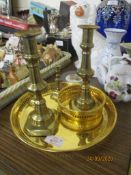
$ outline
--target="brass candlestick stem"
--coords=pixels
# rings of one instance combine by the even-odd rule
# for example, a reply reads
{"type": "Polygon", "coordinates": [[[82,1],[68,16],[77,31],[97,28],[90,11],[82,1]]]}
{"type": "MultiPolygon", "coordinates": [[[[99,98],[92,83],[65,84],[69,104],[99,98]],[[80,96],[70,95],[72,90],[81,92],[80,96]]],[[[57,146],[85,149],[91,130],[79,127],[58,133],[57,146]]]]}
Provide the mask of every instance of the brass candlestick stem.
{"type": "Polygon", "coordinates": [[[59,92],[60,88],[60,66],[56,66],[56,76],[55,80],[56,84],[56,91],[59,92]]]}
{"type": "Polygon", "coordinates": [[[58,66],[60,65],[56,66],[56,70],[55,73],[56,71],[55,84],[55,88],[51,95],[51,98],[57,101],[58,99],[58,97],[60,89],[60,66],[58,66]]]}
{"type": "Polygon", "coordinates": [[[40,34],[40,31],[37,29],[29,29],[31,30],[19,32],[15,35],[22,37],[23,43],[23,49],[24,57],[27,62],[29,70],[31,84],[28,86],[28,90],[33,93],[33,97],[30,103],[32,105],[33,109],[33,110],[29,115],[29,116],[25,125],[25,128],[29,135],[36,136],[44,136],[54,134],[54,133],[57,129],[57,121],[55,117],[54,111],[51,111],[53,110],[47,108],[45,100],[42,96],[42,92],[44,91],[45,92],[47,87],[47,83],[46,82],[42,80],[40,73],[39,66],[39,55],[37,49],[37,44],[35,38],[36,36],[40,34]]]}
{"type": "Polygon", "coordinates": [[[78,108],[80,110],[88,110],[94,107],[95,103],[94,99],[91,96],[90,88],[89,83],[90,78],[93,76],[94,72],[91,68],[91,50],[94,46],[93,41],[93,35],[94,29],[97,29],[98,27],[94,25],[81,25],[79,26],[82,30],[83,28],[83,35],[81,47],[82,49],[82,60],[80,69],[77,70],[77,74],[82,78],[83,82],[81,88],[81,90],[80,97],[76,98],[77,99],[72,100],[71,104],[72,108],[78,108]]]}

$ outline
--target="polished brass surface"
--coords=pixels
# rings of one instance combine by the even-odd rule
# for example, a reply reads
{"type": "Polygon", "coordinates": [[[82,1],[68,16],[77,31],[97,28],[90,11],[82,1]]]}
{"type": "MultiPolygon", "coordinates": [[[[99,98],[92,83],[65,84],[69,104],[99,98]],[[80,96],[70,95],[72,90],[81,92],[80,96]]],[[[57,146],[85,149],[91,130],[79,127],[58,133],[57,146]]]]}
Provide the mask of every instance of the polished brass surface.
{"type": "MultiPolygon", "coordinates": [[[[56,136],[63,139],[63,144],[60,146],[54,146],[45,142],[45,137],[33,137],[27,134],[27,130],[25,130],[25,124],[28,119],[28,115],[34,110],[33,106],[29,105],[29,103],[32,98],[33,94],[29,92],[28,92],[18,99],[13,108],[11,113],[11,117],[10,119],[12,128],[17,137],[25,143],[35,148],[45,151],[55,152],[70,151],[75,151],[85,149],[90,147],[98,143],[108,136],[114,127],[116,123],[117,117],[117,113],[114,105],[110,99],[106,95],[106,100],[102,113],[102,120],[100,124],[95,128],[91,130],[85,132],[81,132],[73,131],[65,127],[59,121],[58,129],[55,135],[56,136]]],[[[42,97],[44,97],[47,103],[47,106],[56,111],[58,107],[58,103],[50,97],[51,94],[54,89],[50,88],[47,89],[49,90],[44,93],[43,91],[42,97]]],[[[59,112],[59,117],[62,118],[64,114],[60,113],[59,112]]],[[[61,86],[66,86],[66,84],[65,84],[61,86]]],[[[98,90],[94,91],[96,90],[92,91],[95,92],[98,90]]],[[[69,86],[71,85],[70,83],[69,86]]]]}
{"type": "Polygon", "coordinates": [[[94,72],[91,68],[91,57],[90,59],[91,54],[91,50],[94,46],[93,41],[93,35],[94,29],[97,29],[98,27],[94,25],[80,25],[79,27],[83,30],[83,34],[82,41],[81,45],[80,45],[82,49],[82,60],[80,69],[77,70],[77,74],[82,78],[83,83],[82,83],[80,96],[71,100],[71,105],[72,109],[77,110],[75,109],[82,110],[86,110],[94,108],[95,104],[95,98],[94,100],[91,96],[91,93],[89,83],[90,78],[93,76],[94,72]]]}
{"type": "Polygon", "coordinates": [[[58,99],[58,97],[60,89],[60,66],[58,66],[60,65],[56,66],[56,72],[55,85],[54,91],[52,93],[51,98],[52,98],[57,101],[58,99]]]}
{"type": "Polygon", "coordinates": [[[33,95],[29,102],[28,101],[28,105],[30,105],[34,108],[33,109],[29,114],[28,112],[28,119],[26,120],[25,127],[29,135],[36,136],[43,136],[50,135],[55,133],[57,129],[57,123],[58,125],[57,118],[57,112],[51,109],[47,108],[45,99],[42,96],[42,91],[46,91],[47,87],[47,83],[46,82],[42,80],[40,73],[39,66],[39,61],[40,57],[38,53],[36,40],[35,39],[36,36],[40,34],[40,30],[36,28],[34,29],[30,29],[26,31],[23,31],[16,33],[16,36],[18,36],[22,38],[23,48],[23,55],[26,61],[27,61],[27,65],[29,69],[30,81],[31,82],[29,86],[28,85],[28,89],[33,95]]]}
{"type": "Polygon", "coordinates": [[[61,118],[60,119],[63,124],[68,128],[78,131],[86,131],[94,128],[99,125],[102,121],[103,120],[102,116],[103,108],[105,104],[106,100],[106,96],[105,95],[102,91],[97,88],[93,87],[90,87],[91,95],[94,99],[95,101],[95,105],[92,109],[84,110],[79,110],[73,106],[73,108],[70,103],[71,99],[73,99],[80,96],[81,90],[81,85],[69,85],[61,90],[59,94],[58,103],[59,101],[59,108],[60,110],[63,114],[61,118]]]}

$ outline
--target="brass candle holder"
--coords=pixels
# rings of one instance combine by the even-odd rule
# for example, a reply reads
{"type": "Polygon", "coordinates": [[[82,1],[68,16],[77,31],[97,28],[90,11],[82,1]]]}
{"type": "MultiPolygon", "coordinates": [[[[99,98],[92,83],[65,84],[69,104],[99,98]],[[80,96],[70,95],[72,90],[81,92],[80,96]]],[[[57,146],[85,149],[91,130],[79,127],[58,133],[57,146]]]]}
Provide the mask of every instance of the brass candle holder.
{"type": "Polygon", "coordinates": [[[103,92],[96,88],[90,87],[89,82],[90,82],[90,78],[93,76],[94,72],[91,67],[91,49],[94,47],[93,42],[93,31],[98,28],[97,26],[93,25],[81,25],[79,26],[83,31],[83,35],[81,47],[82,49],[82,60],[80,69],[77,70],[77,74],[82,78],[82,85],[77,85],[69,86],[60,91],[59,98],[59,104],[60,108],[64,115],[61,118],[61,122],[68,128],[79,131],[84,131],[95,128],[97,126],[101,123],[102,119],[102,113],[104,105],[106,100],[105,98],[105,94],[103,94],[103,92]]]}
{"type": "Polygon", "coordinates": [[[25,125],[25,129],[28,133],[29,135],[36,136],[45,136],[53,134],[56,132],[58,126],[56,125],[58,124],[57,120],[57,116],[56,112],[48,108],[47,108],[45,99],[42,97],[42,93],[47,91],[47,84],[46,82],[42,80],[40,73],[39,66],[39,55],[37,49],[37,44],[35,38],[36,36],[40,34],[40,30],[36,29],[30,29],[27,31],[22,31],[17,33],[16,35],[22,38],[23,46],[23,53],[24,58],[27,62],[27,63],[29,70],[30,80],[31,82],[29,86],[28,85],[28,90],[33,94],[33,98],[31,99],[30,104],[31,105],[33,109],[29,116],[25,125]]]}
{"type": "Polygon", "coordinates": [[[94,29],[97,29],[98,27],[94,25],[82,25],[78,26],[82,29],[83,29],[83,33],[82,44],[80,45],[82,49],[82,60],[80,69],[77,70],[78,77],[79,76],[80,76],[82,80],[81,92],[79,97],[71,101],[71,108],[73,109],[84,110],[88,110],[94,108],[95,104],[95,100],[91,97],[91,90],[89,85],[89,81],[92,76],[93,76],[94,72],[91,68],[91,50],[94,46],[93,41],[93,35],[94,29]]]}

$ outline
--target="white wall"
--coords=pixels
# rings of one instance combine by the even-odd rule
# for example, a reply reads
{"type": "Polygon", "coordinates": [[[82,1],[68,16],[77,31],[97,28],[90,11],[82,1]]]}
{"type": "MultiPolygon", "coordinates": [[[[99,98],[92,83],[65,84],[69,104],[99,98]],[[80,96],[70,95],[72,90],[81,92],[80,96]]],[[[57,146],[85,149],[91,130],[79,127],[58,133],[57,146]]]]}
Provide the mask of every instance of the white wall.
{"type": "MultiPolygon", "coordinates": [[[[30,2],[32,0],[11,0],[13,1],[14,11],[18,11],[19,10],[17,9],[22,10],[29,8],[30,2]]],[[[33,0],[38,2],[45,3],[46,5],[50,5],[49,6],[54,8],[59,9],[60,1],[62,0],[33,0]]],[[[88,3],[94,4],[98,5],[101,1],[102,0],[87,0],[88,3]]],[[[131,3],[131,0],[126,0],[130,3],[131,3]]]]}

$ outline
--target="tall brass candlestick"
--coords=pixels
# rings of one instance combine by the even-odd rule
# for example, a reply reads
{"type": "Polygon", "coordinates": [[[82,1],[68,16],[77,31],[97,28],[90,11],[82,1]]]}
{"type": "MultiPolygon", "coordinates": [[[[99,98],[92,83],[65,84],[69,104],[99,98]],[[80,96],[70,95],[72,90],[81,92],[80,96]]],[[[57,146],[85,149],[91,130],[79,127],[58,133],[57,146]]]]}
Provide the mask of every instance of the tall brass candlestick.
{"type": "Polygon", "coordinates": [[[42,96],[42,92],[45,91],[46,91],[47,85],[47,83],[46,82],[42,80],[40,73],[39,66],[39,55],[37,49],[37,44],[35,38],[36,36],[40,34],[40,30],[36,29],[30,29],[27,31],[18,32],[16,35],[22,38],[23,44],[23,49],[24,57],[27,62],[27,63],[29,70],[30,80],[31,82],[29,86],[28,85],[28,90],[33,93],[33,97],[30,103],[32,105],[33,109],[34,110],[30,113],[25,125],[25,129],[28,133],[29,135],[34,136],[45,136],[53,134],[57,129],[57,116],[55,112],[50,109],[47,108],[45,100],[42,96]]]}
{"type": "Polygon", "coordinates": [[[55,84],[55,88],[51,96],[51,98],[57,101],[58,99],[58,97],[60,89],[60,66],[58,66],[60,65],[56,66],[56,73],[55,84]]]}
{"type": "Polygon", "coordinates": [[[97,29],[98,27],[94,25],[82,25],[78,26],[82,29],[83,29],[83,35],[81,47],[82,49],[82,60],[80,69],[77,70],[77,74],[82,78],[83,82],[81,88],[81,92],[80,97],[77,98],[72,100],[71,103],[71,108],[76,108],[80,110],[88,110],[94,107],[95,103],[94,99],[91,96],[90,88],[89,83],[90,78],[93,76],[94,72],[91,68],[91,50],[94,46],[93,41],[93,35],[94,29],[97,29]]]}

